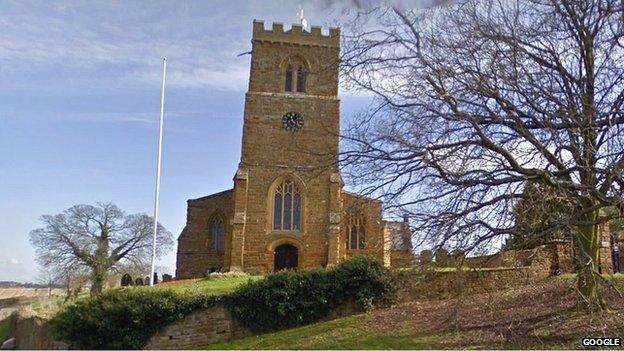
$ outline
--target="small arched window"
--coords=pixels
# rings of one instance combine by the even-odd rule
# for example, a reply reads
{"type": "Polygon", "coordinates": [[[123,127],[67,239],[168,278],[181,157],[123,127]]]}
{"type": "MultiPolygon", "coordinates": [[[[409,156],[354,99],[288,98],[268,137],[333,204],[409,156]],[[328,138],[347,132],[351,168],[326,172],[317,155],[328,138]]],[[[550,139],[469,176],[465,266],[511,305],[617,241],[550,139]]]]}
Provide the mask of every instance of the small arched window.
{"type": "Polygon", "coordinates": [[[306,83],[308,72],[308,66],[305,60],[301,57],[297,55],[294,55],[287,58],[281,67],[284,80],[284,91],[294,93],[306,93],[306,83]]]}
{"type": "Polygon", "coordinates": [[[291,65],[289,64],[286,69],[285,76],[285,91],[289,92],[293,90],[293,69],[291,65]]]}
{"type": "Polygon", "coordinates": [[[212,247],[212,251],[220,253],[224,251],[224,237],[225,232],[223,220],[221,216],[216,216],[210,221],[209,228],[209,232],[211,240],[212,247]]]}
{"type": "Polygon", "coordinates": [[[303,66],[299,66],[298,70],[297,71],[297,82],[296,86],[297,92],[305,92],[305,88],[306,72],[303,66]]]}
{"type": "Polygon", "coordinates": [[[350,250],[361,250],[365,249],[366,244],[365,235],[365,223],[363,214],[359,214],[350,216],[349,219],[348,232],[349,238],[348,242],[348,246],[350,250]]]}
{"type": "Polygon", "coordinates": [[[286,230],[297,231],[301,230],[301,217],[302,196],[299,188],[296,183],[288,179],[283,179],[275,188],[273,199],[273,230],[286,230]]]}

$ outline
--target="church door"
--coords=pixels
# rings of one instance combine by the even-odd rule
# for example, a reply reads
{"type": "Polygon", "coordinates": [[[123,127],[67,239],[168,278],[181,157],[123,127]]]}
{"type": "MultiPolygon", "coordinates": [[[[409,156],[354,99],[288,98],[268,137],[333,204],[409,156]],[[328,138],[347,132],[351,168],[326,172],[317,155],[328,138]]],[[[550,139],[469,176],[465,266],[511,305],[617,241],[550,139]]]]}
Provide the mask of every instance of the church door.
{"type": "Polygon", "coordinates": [[[275,248],[274,257],[274,271],[277,271],[285,269],[296,269],[298,265],[298,250],[295,246],[288,244],[284,244],[275,248]]]}

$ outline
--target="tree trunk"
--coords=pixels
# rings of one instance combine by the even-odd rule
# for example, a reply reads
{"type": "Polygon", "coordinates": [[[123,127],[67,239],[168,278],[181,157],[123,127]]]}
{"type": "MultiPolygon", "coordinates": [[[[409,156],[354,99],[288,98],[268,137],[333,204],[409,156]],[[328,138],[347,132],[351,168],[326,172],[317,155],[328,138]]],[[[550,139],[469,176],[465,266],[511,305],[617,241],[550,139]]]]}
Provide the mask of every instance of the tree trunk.
{"type": "Polygon", "coordinates": [[[102,292],[104,284],[106,277],[106,271],[98,267],[94,268],[93,267],[92,276],[92,283],[90,291],[90,295],[93,296],[100,294],[102,292]]]}
{"type": "Polygon", "coordinates": [[[91,296],[99,295],[103,289],[104,283],[107,277],[108,269],[109,241],[108,228],[103,226],[101,235],[98,239],[98,245],[94,256],[94,264],[92,274],[92,283],[90,292],[91,296]]]}
{"type": "MultiPolygon", "coordinates": [[[[601,309],[605,307],[599,289],[598,281],[599,277],[599,258],[600,238],[597,224],[589,224],[578,227],[579,267],[577,285],[582,299],[581,304],[584,308],[595,309],[601,309]]],[[[585,216],[584,220],[588,223],[594,223],[598,215],[597,210],[585,216]]]]}

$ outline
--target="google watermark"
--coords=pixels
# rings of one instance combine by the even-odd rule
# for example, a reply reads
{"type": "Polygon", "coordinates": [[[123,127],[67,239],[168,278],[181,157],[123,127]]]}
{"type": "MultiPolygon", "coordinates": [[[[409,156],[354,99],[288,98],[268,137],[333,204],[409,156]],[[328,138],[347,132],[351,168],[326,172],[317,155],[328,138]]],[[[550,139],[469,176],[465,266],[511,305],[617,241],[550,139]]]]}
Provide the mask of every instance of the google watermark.
{"type": "Polygon", "coordinates": [[[604,337],[606,338],[582,338],[581,341],[581,345],[587,347],[618,347],[622,345],[621,338],[610,338],[604,337]]]}

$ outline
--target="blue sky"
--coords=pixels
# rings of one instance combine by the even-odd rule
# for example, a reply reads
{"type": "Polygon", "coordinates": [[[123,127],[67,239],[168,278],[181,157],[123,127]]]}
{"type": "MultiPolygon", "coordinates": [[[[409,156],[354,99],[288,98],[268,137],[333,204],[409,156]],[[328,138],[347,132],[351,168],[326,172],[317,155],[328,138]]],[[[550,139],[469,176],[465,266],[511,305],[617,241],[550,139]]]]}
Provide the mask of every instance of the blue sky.
{"type": "MultiPolygon", "coordinates": [[[[253,19],[296,23],[299,1],[187,1],[183,2],[129,1],[14,2],[0,1],[0,280],[33,281],[37,274],[34,252],[28,241],[28,232],[39,226],[38,218],[43,214],[55,214],[77,203],[113,202],[129,213],[152,212],[157,128],[160,97],[161,57],[168,56],[168,70],[161,197],[161,223],[177,237],[185,224],[186,200],[230,188],[239,158],[244,100],[249,70],[249,56],[236,57],[240,53],[249,51],[253,19]]],[[[342,5],[303,1],[308,23],[326,27],[340,18],[342,5]]],[[[341,93],[343,120],[366,103],[366,98],[341,93]]],[[[175,249],[158,263],[175,271],[175,249]]]]}

